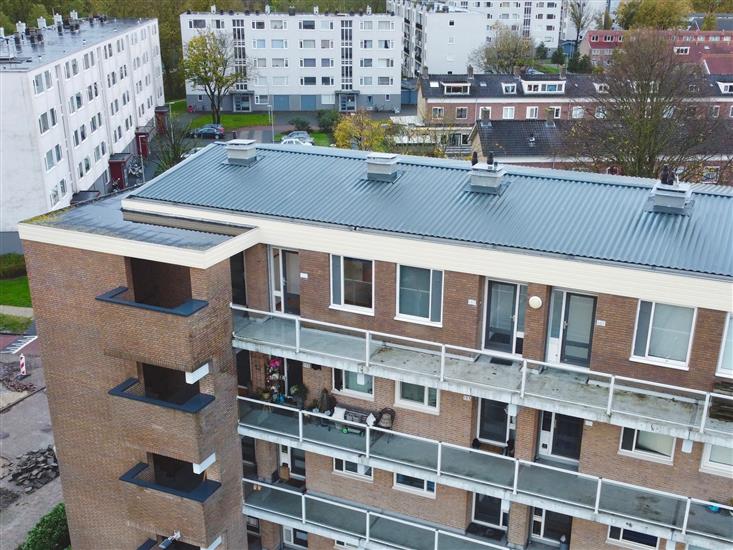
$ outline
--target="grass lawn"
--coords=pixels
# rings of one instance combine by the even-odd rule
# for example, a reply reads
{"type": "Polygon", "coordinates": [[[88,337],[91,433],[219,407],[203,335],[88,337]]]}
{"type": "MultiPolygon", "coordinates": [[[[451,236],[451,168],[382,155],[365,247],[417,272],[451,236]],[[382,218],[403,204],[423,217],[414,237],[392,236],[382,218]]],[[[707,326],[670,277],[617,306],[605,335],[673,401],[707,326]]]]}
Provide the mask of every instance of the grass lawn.
{"type": "Polygon", "coordinates": [[[538,70],[546,74],[559,74],[560,70],[558,66],[557,65],[549,64],[539,64],[536,66],[537,70],[538,70]]]}
{"type": "Polygon", "coordinates": [[[16,334],[23,334],[27,329],[33,320],[30,318],[14,316],[10,315],[0,314],[0,332],[6,332],[16,334]]]}
{"type": "MultiPolygon", "coordinates": [[[[310,136],[314,139],[314,146],[328,146],[332,144],[333,140],[331,135],[325,132],[309,132],[310,136]]],[[[279,143],[286,134],[280,133],[275,135],[275,143],[279,143]]]]}
{"type": "Polygon", "coordinates": [[[187,112],[187,103],[185,98],[169,102],[170,107],[172,114],[181,114],[187,112]]]}
{"type": "MultiPolygon", "coordinates": [[[[269,113],[221,113],[221,121],[226,131],[231,131],[241,127],[258,126],[266,126],[270,124],[269,113]]],[[[204,125],[212,122],[211,114],[207,113],[198,116],[191,122],[191,127],[195,129],[204,125]]]]}
{"type": "Polygon", "coordinates": [[[4,279],[0,280],[0,304],[13,306],[26,307],[31,307],[31,301],[27,276],[22,276],[11,279],[4,279]]]}

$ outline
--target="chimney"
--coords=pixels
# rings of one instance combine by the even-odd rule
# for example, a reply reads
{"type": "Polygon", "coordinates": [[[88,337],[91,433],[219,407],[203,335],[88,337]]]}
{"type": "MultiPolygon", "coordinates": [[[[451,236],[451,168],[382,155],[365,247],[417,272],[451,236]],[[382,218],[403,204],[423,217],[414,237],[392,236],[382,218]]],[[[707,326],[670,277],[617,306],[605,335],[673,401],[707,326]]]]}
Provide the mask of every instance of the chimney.
{"type": "Polygon", "coordinates": [[[71,11],[70,12],[70,18],[73,22],[74,21],[78,19],[78,15],[77,11],[73,10],[71,11]]]}
{"type": "Polygon", "coordinates": [[[318,15],[319,13],[319,7],[316,5],[314,5],[313,8],[313,13],[314,15],[318,15]]]}
{"type": "Polygon", "coordinates": [[[63,18],[61,14],[54,14],[53,17],[53,24],[56,26],[60,25],[58,24],[63,24],[63,18]]]}
{"type": "Polygon", "coordinates": [[[4,28],[2,27],[0,27],[0,38],[4,38],[5,37],[4,28]]]}
{"type": "Polygon", "coordinates": [[[372,15],[372,7],[369,5],[367,5],[366,8],[366,14],[368,15],[372,15]]]}
{"type": "Polygon", "coordinates": [[[217,10],[216,5],[211,5],[210,8],[210,13],[212,14],[216,14],[217,12],[217,10]]]}
{"type": "Polygon", "coordinates": [[[37,28],[40,29],[45,29],[46,27],[46,22],[45,17],[38,17],[37,20],[37,28]]]}
{"type": "Polygon", "coordinates": [[[20,34],[21,36],[25,35],[27,28],[26,24],[23,22],[18,21],[17,23],[16,21],[16,33],[20,34]]]}
{"type": "Polygon", "coordinates": [[[240,139],[234,139],[226,142],[227,160],[229,164],[248,165],[256,161],[256,140],[240,139]]]}
{"type": "Polygon", "coordinates": [[[288,9],[288,15],[291,16],[295,16],[296,12],[295,8],[294,6],[290,6],[288,9]]]}
{"type": "Polygon", "coordinates": [[[425,66],[424,63],[421,67],[421,77],[427,79],[429,76],[428,68],[426,64],[425,66]]]}
{"type": "Polygon", "coordinates": [[[473,66],[469,64],[467,67],[467,79],[469,80],[473,80],[474,76],[474,70],[473,66]]]}
{"type": "Polygon", "coordinates": [[[545,127],[552,128],[556,126],[554,118],[554,111],[551,107],[547,107],[545,110],[545,127]]]}
{"type": "Polygon", "coordinates": [[[671,170],[668,165],[664,165],[660,174],[660,179],[653,187],[650,194],[651,211],[672,214],[686,214],[692,206],[692,193],[690,184],[678,182],[675,173],[671,170]]]}
{"type": "Polygon", "coordinates": [[[530,147],[534,147],[536,141],[534,133],[530,133],[528,139],[529,148],[530,147]]]}
{"type": "Polygon", "coordinates": [[[520,77],[521,79],[521,67],[516,65],[513,68],[513,75],[516,77],[520,77]]]}
{"type": "Polygon", "coordinates": [[[397,174],[397,165],[399,158],[397,154],[387,153],[373,152],[368,154],[366,161],[367,167],[367,179],[372,180],[390,182],[395,181],[397,174]]]}
{"type": "Polygon", "coordinates": [[[565,79],[566,77],[566,67],[563,65],[561,65],[559,69],[559,76],[561,79],[565,79]]]}
{"type": "Polygon", "coordinates": [[[503,188],[503,184],[502,180],[505,173],[504,169],[494,159],[494,152],[491,150],[487,156],[487,163],[478,163],[472,166],[469,176],[470,180],[470,190],[490,194],[501,194],[503,188]]]}
{"type": "Polygon", "coordinates": [[[270,5],[268,4],[266,4],[264,10],[266,12],[264,13],[269,15],[271,11],[270,5]]]}

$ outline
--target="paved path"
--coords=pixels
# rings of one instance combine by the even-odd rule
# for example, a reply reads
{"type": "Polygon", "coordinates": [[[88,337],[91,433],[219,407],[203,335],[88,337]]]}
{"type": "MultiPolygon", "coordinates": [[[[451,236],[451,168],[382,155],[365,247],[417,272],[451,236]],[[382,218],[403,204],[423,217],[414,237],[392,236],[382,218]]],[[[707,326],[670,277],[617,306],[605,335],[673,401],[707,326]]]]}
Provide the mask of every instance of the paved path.
{"type": "Polygon", "coordinates": [[[12,315],[22,317],[33,317],[33,309],[29,307],[21,307],[5,305],[0,305],[0,314],[12,315]]]}

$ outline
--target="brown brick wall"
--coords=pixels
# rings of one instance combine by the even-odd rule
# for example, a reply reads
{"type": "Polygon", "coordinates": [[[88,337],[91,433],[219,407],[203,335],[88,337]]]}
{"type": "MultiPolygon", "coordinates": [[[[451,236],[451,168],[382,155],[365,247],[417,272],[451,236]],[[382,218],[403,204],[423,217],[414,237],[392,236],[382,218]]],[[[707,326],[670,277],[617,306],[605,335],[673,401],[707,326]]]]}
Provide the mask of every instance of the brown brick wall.
{"type": "Polygon", "coordinates": [[[531,507],[517,503],[512,503],[509,514],[509,523],[507,531],[507,542],[511,548],[524,548],[528,539],[532,517],[532,511],[531,507]]]}
{"type": "Polygon", "coordinates": [[[530,283],[528,286],[528,297],[537,296],[542,299],[542,306],[538,309],[526,308],[525,317],[525,336],[523,350],[523,356],[528,359],[539,360],[545,360],[546,333],[549,320],[549,315],[551,287],[544,285],[530,283]]]}
{"type": "MultiPolygon", "coordinates": [[[[218,434],[211,442],[218,461],[211,471],[224,484],[200,511],[191,502],[150,490],[143,492],[118,478],[139,461],[145,461],[147,452],[161,443],[153,427],[155,416],[148,416],[149,429],[136,434],[120,429],[117,406],[142,426],[145,409],[132,410],[119,403],[125,399],[108,395],[108,390],[136,373],[136,364],[127,358],[109,355],[104,344],[110,336],[108,324],[115,323],[121,334],[120,350],[145,348],[154,356],[140,359],[155,364],[155,358],[168,358],[166,366],[189,370],[197,368],[180,357],[188,355],[170,344],[183,341],[180,335],[174,341],[167,334],[178,327],[159,318],[172,316],[138,310],[131,307],[100,302],[94,297],[116,287],[127,285],[128,276],[125,259],[121,257],[31,242],[24,243],[52,420],[73,547],[80,550],[99,547],[99,540],[113,540],[122,547],[136,547],[149,537],[166,533],[170,526],[166,514],[173,513],[184,540],[199,545],[208,544],[221,533],[209,533],[209,525],[225,530],[226,548],[246,548],[241,512],[241,455],[236,436],[235,376],[230,345],[228,305],[230,297],[228,265],[225,261],[207,270],[191,270],[192,295],[210,301],[206,313],[192,322],[184,337],[196,341],[187,347],[203,360],[212,360],[211,378],[216,386],[216,422],[199,422],[199,429],[214,430],[218,434]],[[129,494],[149,504],[146,527],[128,513],[129,494]],[[190,539],[188,527],[206,530],[209,540],[190,539]],[[162,497],[166,500],[165,510],[150,503],[162,497]]],[[[189,440],[180,445],[166,441],[181,458],[196,446],[197,431],[183,432],[184,425],[163,414],[161,418],[177,431],[174,438],[189,440]]]]}
{"type": "MultiPolygon", "coordinates": [[[[608,534],[608,526],[594,522],[577,518],[574,518],[572,523],[571,546],[571,550],[617,550],[620,546],[612,544],[606,542],[608,534]]],[[[661,550],[666,549],[666,539],[660,539],[658,547],[661,550]]],[[[676,543],[676,550],[685,550],[685,545],[680,543],[676,543]]]]}
{"type": "Polygon", "coordinates": [[[247,301],[248,306],[255,309],[267,311],[270,309],[269,294],[269,281],[268,270],[267,245],[259,244],[250,248],[245,251],[245,277],[247,301]]]}
{"type": "Polygon", "coordinates": [[[349,500],[355,500],[366,505],[460,529],[465,529],[467,516],[470,505],[470,494],[465,491],[437,484],[435,498],[424,497],[393,489],[393,473],[381,470],[374,470],[374,478],[371,482],[333,473],[333,458],[312,453],[306,453],[306,482],[308,490],[320,492],[349,500]]]}
{"type": "Polygon", "coordinates": [[[260,539],[263,550],[277,550],[280,548],[280,544],[282,540],[282,527],[278,524],[260,520],[260,539]]]}

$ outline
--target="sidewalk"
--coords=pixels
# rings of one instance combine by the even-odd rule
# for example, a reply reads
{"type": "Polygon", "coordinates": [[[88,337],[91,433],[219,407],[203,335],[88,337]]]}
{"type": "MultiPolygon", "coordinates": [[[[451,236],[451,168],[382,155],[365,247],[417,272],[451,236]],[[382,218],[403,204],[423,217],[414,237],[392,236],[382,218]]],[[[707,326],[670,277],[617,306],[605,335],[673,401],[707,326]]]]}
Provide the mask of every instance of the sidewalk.
{"type": "Polygon", "coordinates": [[[28,307],[21,307],[5,305],[0,305],[0,314],[11,315],[21,317],[33,317],[33,309],[28,307]]]}

